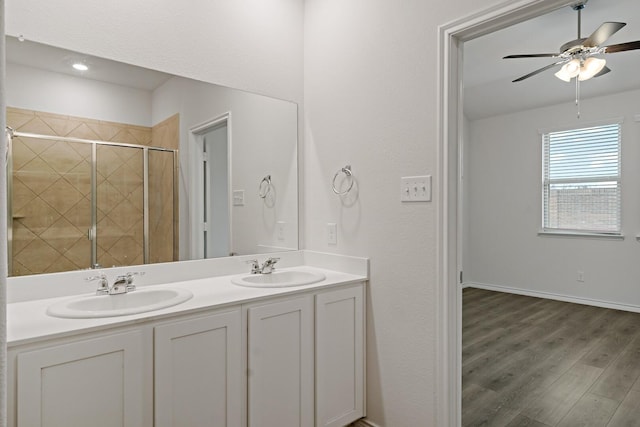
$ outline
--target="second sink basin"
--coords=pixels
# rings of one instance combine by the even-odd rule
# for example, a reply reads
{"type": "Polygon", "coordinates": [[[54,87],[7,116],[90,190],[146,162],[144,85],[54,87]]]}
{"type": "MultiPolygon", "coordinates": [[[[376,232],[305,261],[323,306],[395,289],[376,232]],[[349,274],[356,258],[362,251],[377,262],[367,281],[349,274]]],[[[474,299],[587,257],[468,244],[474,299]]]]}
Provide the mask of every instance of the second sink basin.
{"type": "Polygon", "coordinates": [[[266,288],[281,287],[288,287],[308,285],[319,282],[325,279],[325,275],[321,273],[293,270],[287,270],[283,271],[277,271],[267,274],[250,274],[231,278],[232,283],[240,286],[251,287],[262,287],[266,288]]]}
{"type": "Polygon", "coordinates": [[[188,290],[176,288],[155,288],[151,287],[117,295],[91,295],[78,297],[61,301],[48,307],[47,314],[51,316],[65,318],[96,318],[120,316],[134,314],[162,309],[182,303],[193,297],[192,293],[188,290]]]}

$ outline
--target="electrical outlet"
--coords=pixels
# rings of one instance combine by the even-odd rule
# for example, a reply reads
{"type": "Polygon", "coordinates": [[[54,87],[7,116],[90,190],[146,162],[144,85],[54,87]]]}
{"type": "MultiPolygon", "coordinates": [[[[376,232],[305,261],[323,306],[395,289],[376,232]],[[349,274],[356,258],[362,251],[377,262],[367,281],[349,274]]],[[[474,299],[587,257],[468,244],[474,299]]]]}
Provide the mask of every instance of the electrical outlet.
{"type": "Polygon", "coordinates": [[[579,282],[584,282],[584,272],[582,271],[577,271],[577,279],[575,279],[579,282]]]}
{"type": "Polygon", "coordinates": [[[285,222],[283,221],[278,221],[276,224],[276,230],[277,240],[280,241],[284,241],[285,239],[285,222]]]}
{"type": "Polygon", "coordinates": [[[327,226],[327,243],[331,245],[336,245],[337,243],[337,224],[335,223],[328,223],[327,226]]]}
{"type": "Polygon", "coordinates": [[[233,206],[244,206],[244,190],[234,190],[233,193],[233,206]]]}

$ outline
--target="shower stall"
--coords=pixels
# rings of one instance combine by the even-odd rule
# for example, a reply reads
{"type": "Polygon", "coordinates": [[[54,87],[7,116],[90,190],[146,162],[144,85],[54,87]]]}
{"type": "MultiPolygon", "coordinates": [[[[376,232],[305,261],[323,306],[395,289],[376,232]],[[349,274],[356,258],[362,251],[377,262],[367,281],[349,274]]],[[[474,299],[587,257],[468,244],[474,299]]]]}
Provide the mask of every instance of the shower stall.
{"type": "Polygon", "coordinates": [[[8,240],[9,274],[14,276],[104,267],[134,265],[178,260],[178,197],[177,188],[178,150],[151,146],[53,136],[8,130],[7,174],[8,192],[8,240]]]}

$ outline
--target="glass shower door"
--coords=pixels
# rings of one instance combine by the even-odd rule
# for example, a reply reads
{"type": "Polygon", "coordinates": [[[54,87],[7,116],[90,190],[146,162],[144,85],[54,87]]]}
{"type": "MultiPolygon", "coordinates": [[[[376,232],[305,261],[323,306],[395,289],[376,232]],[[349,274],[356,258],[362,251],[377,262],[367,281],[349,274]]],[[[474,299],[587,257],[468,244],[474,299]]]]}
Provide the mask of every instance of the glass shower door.
{"type": "Polygon", "coordinates": [[[143,148],[97,144],[96,149],[96,239],[97,263],[103,267],[139,265],[144,263],[144,171],[143,148]]]}
{"type": "Polygon", "coordinates": [[[57,272],[87,268],[91,265],[91,254],[88,234],[91,224],[91,145],[61,140],[14,136],[10,142],[11,170],[10,202],[11,214],[9,219],[11,228],[11,276],[57,272]]]}

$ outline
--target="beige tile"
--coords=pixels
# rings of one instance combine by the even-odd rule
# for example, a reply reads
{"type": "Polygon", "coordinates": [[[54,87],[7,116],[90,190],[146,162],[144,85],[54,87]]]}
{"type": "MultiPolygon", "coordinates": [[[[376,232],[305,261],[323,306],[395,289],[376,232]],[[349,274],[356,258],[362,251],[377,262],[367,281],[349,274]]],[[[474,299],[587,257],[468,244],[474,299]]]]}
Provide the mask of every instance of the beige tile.
{"type": "Polygon", "coordinates": [[[29,269],[33,273],[44,273],[47,269],[60,254],[42,239],[34,239],[19,253],[15,255],[14,259],[21,264],[29,269]]]}
{"type": "Polygon", "coordinates": [[[78,191],[85,196],[90,196],[91,190],[91,166],[88,161],[84,160],[75,167],[66,173],[63,174],[63,179],[73,186],[78,191]]]}
{"type": "Polygon", "coordinates": [[[143,214],[142,209],[135,207],[132,203],[126,200],[119,205],[115,208],[109,212],[108,217],[112,220],[121,228],[125,231],[128,231],[136,225],[143,214]]]}
{"type": "Polygon", "coordinates": [[[118,261],[108,252],[100,248],[98,250],[97,263],[103,267],[113,267],[118,266],[120,265],[118,261]]]}
{"type": "Polygon", "coordinates": [[[69,143],[61,141],[56,141],[55,143],[40,154],[40,156],[52,169],[61,174],[65,173],[74,168],[79,164],[84,161],[83,157],[74,150],[71,147],[69,143]]]}
{"type": "Polygon", "coordinates": [[[80,268],[85,268],[78,266],[72,261],[63,255],[61,255],[46,269],[46,273],[52,273],[70,271],[76,270],[80,268]]]}
{"type": "Polygon", "coordinates": [[[32,133],[46,135],[55,135],[54,131],[40,118],[35,115],[32,119],[15,129],[21,132],[32,133]]]}
{"type": "Polygon", "coordinates": [[[71,133],[83,123],[79,120],[73,119],[67,116],[55,115],[39,113],[38,112],[38,116],[46,123],[48,127],[52,129],[53,135],[58,136],[67,136],[71,133]]]}
{"type": "Polygon", "coordinates": [[[105,146],[97,146],[97,172],[103,176],[103,177],[107,178],[117,170],[121,165],[123,160],[118,156],[117,152],[121,147],[105,146]]]}
{"type": "Polygon", "coordinates": [[[133,144],[138,144],[138,142],[136,138],[126,129],[121,129],[114,137],[111,141],[115,142],[133,144]]]}
{"type": "Polygon", "coordinates": [[[96,140],[100,139],[96,132],[95,132],[84,123],[82,123],[67,135],[68,137],[72,137],[81,139],[96,140]]]}
{"type": "Polygon", "coordinates": [[[89,197],[83,197],[78,203],[65,212],[64,217],[84,234],[86,234],[88,229],[91,224],[91,202],[89,197]]]}
{"type": "Polygon", "coordinates": [[[34,274],[33,272],[29,270],[26,266],[22,265],[21,263],[14,259],[13,262],[11,276],[21,276],[34,274]]]}
{"type": "Polygon", "coordinates": [[[107,122],[92,122],[86,124],[91,130],[97,134],[100,140],[107,141],[112,141],[115,136],[121,130],[120,126],[107,122]]]}
{"type": "Polygon", "coordinates": [[[74,187],[64,179],[59,179],[44,192],[40,196],[43,200],[57,211],[61,215],[65,215],[66,212],[77,204],[80,203],[84,200],[84,196],[74,187]]]}
{"type": "Polygon", "coordinates": [[[13,232],[12,251],[14,257],[30,243],[38,237],[26,227],[17,220],[13,222],[13,232]]]}
{"type": "Polygon", "coordinates": [[[22,209],[21,213],[25,216],[18,221],[32,232],[38,236],[56,222],[61,216],[54,208],[48,205],[45,201],[38,197],[36,198],[22,209]]]}
{"type": "Polygon", "coordinates": [[[97,232],[97,244],[102,251],[108,252],[111,248],[125,233],[115,222],[108,217],[104,217],[99,220],[96,228],[97,232]]]}
{"type": "Polygon", "coordinates": [[[105,180],[97,186],[97,209],[104,215],[108,215],[113,210],[119,207],[126,199],[124,195],[114,186],[109,181],[105,180]]]}
{"type": "Polygon", "coordinates": [[[148,146],[151,141],[151,130],[147,128],[148,129],[138,128],[128,128],[128,132],[134,139],[136,144],[148,146]]]}
{"type": "Polygon", "coordinates": [[[55,143],[55,140],[49,140],[37,138],[33,138],[21,136],[20,140],[31,149],[34,153],[39,154],[46,150],[48,148],[55,143]]]}
{"type": "Polygon", "coordinates": [[[124,236],[115,243],[110,250],[109,253],[118,261],[119,265],[134,265],[137,258],[142,254],[143,250],[142,246],[137,243],[131,236],[124,236]]]}
{"type": "Polygon", "coordinates": [[[91,263],[91,245],[89,239],[80,239],[74,243],[68,251],[64,253],[64,256],[78,268],[86,268],[90,267],[91,263]]]}
{"type": "Polygon", "coordinates": [[[37,155],[34,151],[29,148],[24,142],[22,138],[17,137],[12,139],[12,165],[15,170],[21,169],[25,164],[34,159],[37,155]]]}
{"type": "Polygon", "coordinates": [[[15,219],[17,217],[19,218],[23,216],[22,210],[25,206],[33,201],[38,196],[32,191],[24,184],[18,179],[13,179],[12,204],[12,215],[15,219]]]}
{"type": "Polygon", "coordinates": [[[42,193],[59,179],[60,179],[60,175],[53,170],[46,162],[39,157],[38,156],[18,170],[14,170],[14,177],[18,179],[32,191],[38,195],[42,193]]]}
{"type": "Polygon", "coordinates": [[[86,239],[87,235],[64,218],[61,218],[39,236],[62,254],[67,252],[79,239],[86,239]]]}
{"type": "Polygon", "coordinates": [[[19,129],[35,117],[34,112],[27,110],[23,110],[10,107],[6,107],[7,114],[6,118],[8,127],[9,126],[16,130],[19,129]]]}

